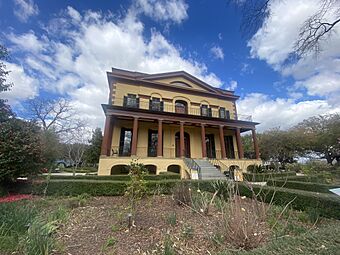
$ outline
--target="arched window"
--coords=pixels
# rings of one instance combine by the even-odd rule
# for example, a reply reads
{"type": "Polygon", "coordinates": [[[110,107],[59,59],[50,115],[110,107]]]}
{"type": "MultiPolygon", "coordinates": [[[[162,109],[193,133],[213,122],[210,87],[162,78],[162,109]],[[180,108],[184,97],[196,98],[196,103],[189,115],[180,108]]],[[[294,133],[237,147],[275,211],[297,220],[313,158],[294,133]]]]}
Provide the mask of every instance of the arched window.
{"type": "Polygon", "coordinates": [[[178,165],[171,165],[167,167],[167,171],[170,172],[180,174],[180,169],[182,168],[178,165]]]}
{"type": "Polygon", "coordinates": [[[185,101],[181,100],[176,100],[175,103],[175,112],[178,113],[186,114],[188,113],[187,104],[185,101]]]}
{"type": "Polygon", "coordinates": [[[126,165],[125,165],[119,164],[121,165],[116,165],[111,168],[111,175],[115,175],[128,174],[129,172],[129,167],[126,165]]]}

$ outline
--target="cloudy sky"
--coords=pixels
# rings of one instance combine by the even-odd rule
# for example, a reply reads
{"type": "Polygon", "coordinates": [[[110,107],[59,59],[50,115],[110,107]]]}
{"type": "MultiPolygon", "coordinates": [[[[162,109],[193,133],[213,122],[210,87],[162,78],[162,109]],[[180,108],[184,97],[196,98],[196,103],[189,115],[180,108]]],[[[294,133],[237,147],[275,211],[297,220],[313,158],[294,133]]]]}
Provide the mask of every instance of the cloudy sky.
{"type": "Polygon", "coordinates": [[[254,120],[261,123],[257,129],[261,131],[274,127],[287,128],[310,116],[340,111],[340,24],[335,30],[331,37],[322,42],[322,51],[318,58],[311,56],[295,62],[288,61],[301,24],[317,10],[319,0],[273,0],[270,8],[271,16],[265,20],[263,26],[253,35],[247,38],[243,37],[240,32],[241,13],[237,10],[237,6],[228,4],[228,0],[194,0],[190,1],[176,0],[83,1],[9,0],[0,0],[0,43],[6,46],[11,52],[11,58],[7,63],[7,69],[11,71],[9,78],[14,84],[12,90],[1,95],[7,98],[15,111],[19,114],[23,114],[23,102],[29,98],[40,97],[50,98],[63,97],[69,98],[91,127],[103,127],[104,117],[100,104],[107,102],[108,86],[105,72],[113,67],[151,73],[184,70],[214,86],[233,90],[241,97],[238,103],[238,113],[243,114],[251,114],[254,120]]]}

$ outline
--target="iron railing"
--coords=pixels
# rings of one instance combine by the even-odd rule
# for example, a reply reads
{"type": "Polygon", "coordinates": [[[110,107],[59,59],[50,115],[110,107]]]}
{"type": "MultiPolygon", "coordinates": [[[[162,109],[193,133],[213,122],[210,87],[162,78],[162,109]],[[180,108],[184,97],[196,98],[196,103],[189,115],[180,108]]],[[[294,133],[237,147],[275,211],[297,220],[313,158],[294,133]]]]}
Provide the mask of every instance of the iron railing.
{"type": "MultiPolygon", "coordinates": [[[[159,102],[156,104],[151,104],[150,100],[138,98],[140,99],[132,101],[126,102],[128,101],[121,99],[114,99],[111,105],[119,106],[130,109],[138,109],[149,110],[155,112],[165,112],[183,114],[199,116],[203,116],[215,118],[223,118],[220,113],[220,109],[210,108],[202,110],[200,106],[186,106],[185,108],[177,106],[171,102],[159,102]]],[[[228,113],[224,114],[224,119],[240,120],[251,121],[252,117],[249,115],[241,115],[237,114],[237,117],[232,111],[228,113]]]]}
{"type": "Polygon", "coordinates": [[[227,178],[232,179],[234,178],[233,175],[232,171],[231,171],[227,165],[226,165],[221,161],[215,158],[209,158],[208,161],[213,165],[218,168],[219,168],[219,169],[222,173],[226,175],[227,178]]]}
{"type": "Polygon", "coordinates": [[[198,175],[198,179],[201,179],[202,177],[201,173],[201,169],[199,165],[191,158],[184,158],[184,162],[190,171],[191,172],[193,170],[197,171],[198,175]]]}

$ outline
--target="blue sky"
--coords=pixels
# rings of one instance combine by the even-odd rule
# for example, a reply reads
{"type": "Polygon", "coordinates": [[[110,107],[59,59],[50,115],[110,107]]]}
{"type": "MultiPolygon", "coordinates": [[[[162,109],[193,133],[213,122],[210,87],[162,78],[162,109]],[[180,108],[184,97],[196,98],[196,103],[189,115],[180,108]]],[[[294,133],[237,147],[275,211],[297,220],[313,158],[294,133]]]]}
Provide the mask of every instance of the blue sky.
{"type": "Polygon", "coordinates": [[[273,0],[270,9],[272,17],[265,20],[266,26],[261,27],[255,34],[245,38],[240,32],[241,13],[238,9],[237,0],[234,5],[225,0],[210,1],[206,0],[192,1],[176,0],[85,1],[0,0],[0,42],[11,50],[11,57],[6,66],[12,71],[9,78],[14,84],[12,91],[3,94],[18,113],[22,114],[24,100],[36,97],[68,97],[75,107],[88,122],[91,127],[103,127],[104,117],[100,105],[107,101],[107,84],[105,72],[113,67],[152,73],[179,70],[184,70],[215,86],[234,90],[241,98],[238,103],[238,111],[242,114],[252,114],[254,120],[263,123],[257,128],[261,131],[277,126],[287,128],[310,116],[339,111],[340,107],[340,37],[338,32],[329,40],[323,43],[324,50],[317,60],[310,55],[294,63],[287,63],[287,59],[302,22],[316,11],[317,0],[289,0],[283,1],[273,0]]]}

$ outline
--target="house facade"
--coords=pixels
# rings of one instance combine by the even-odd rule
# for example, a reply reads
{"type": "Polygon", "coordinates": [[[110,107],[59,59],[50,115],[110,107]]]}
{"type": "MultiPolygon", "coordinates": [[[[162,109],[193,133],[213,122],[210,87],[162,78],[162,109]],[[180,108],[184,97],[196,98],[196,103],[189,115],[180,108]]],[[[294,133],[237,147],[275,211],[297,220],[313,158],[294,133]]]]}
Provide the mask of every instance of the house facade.
{"type": "Polygon", "coordinates": [[[108,81],[110,90],[108,103],[102,105],[106,118],[98,175],[126,174],[126,167],[134,157],[146,166],[150,173],[158,174],[167,171],[180,173],[183,178],[202,178],[203,169],[208,169],[214,167],[220,171],[224,171],[231,167],[237,167],[245,171],[248,165],[260,164],[255,128],[258,123],[252,121],[250,117],[243,117],[238,115],[235,102],[239,98],[234,92],[215,88],[184,71],[154,74],[134,72],[113,68],[111,72],[107,72],[108,81]],[[245,159],[241,141],[241,132],[252,131],[255,155],[253,159],[245,159]]]}

